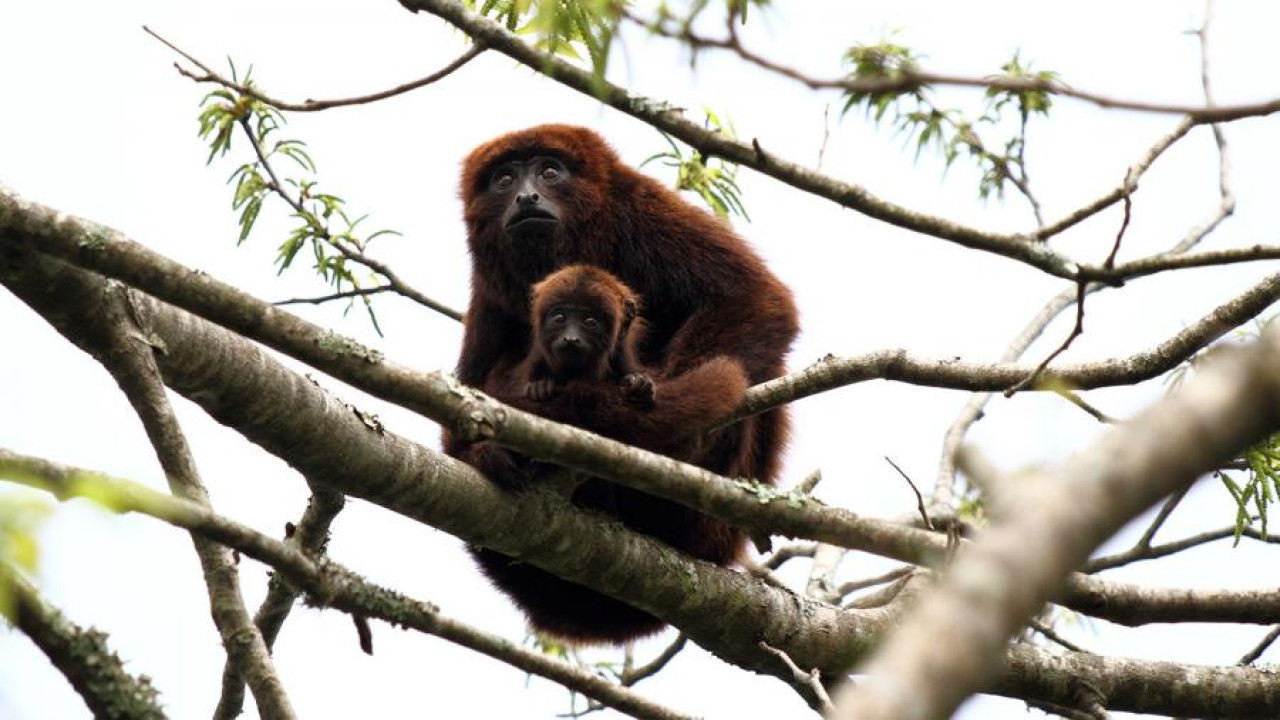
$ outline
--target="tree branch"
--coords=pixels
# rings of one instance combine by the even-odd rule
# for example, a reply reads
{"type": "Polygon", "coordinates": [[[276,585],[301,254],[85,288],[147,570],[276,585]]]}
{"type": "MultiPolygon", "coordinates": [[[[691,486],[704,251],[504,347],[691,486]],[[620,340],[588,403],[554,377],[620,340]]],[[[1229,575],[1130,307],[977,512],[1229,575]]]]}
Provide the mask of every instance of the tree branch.
{"type": "MultiPolygon", "coordinates": [[[[150,335],[139,325],[136,309],[129,304],[128,290],[118,283],[110,283],[104,296],[104,313],[97,324],[86,323],[77,328],[92,352],[114,378],[140,419],[174,494],[205,506],[209,505],[209,498],[183,433],[171,406],[152,354],[156,347],[150,335]]],[[[202,567],[213,620],[227,655],[228,664],[248,683],[262,717],[274,720],[289,720],[296,717],[283,685],[276,672],[268,649],[246,610],[240,588],[237,563],[228,549],[197,534],[190,536],[202,567]]]]}
{"type": "MultiPolygon", "coordinates": [[[[630,13],[626,16],[658,35],[686,42],[694,48],[713,48],[731,51],[744,60],[774,74],[794,80],[811,89],[837,89],[849,93],[879,94],[912,91],[924,86],[939,85],[1002,91],[1014,93],[1041,92],[1077,99],[1108,109],[1184,115],[1197,124],[1226,121],[1267,115],[1280,111],[1280,98],[1254,103],[1231,106],[1169,104],[1119,98],[1072,87],[1063,81],[1029,76],[990,76],[974,77],[907,69],[898,70],[891,76],[868,78],[819,78],[766,58],[747,49],[734,34],[724,38],[712,38],[696,34],[683,25],[679,31],[660,21],[647,21],[630,13]]],[[[428,0],[402,0],[402,4],[412,10],[425,9],[444,18],[445,14],[430,8],[428,0]]]]}
{"type": "Polygon", "coordinates": [[[234,82],[214,71],[211,68],[144,25],[142,29],[201,70],[203,74],[196,74],[175,63],[179,73],[198,83],[214,83],[235,91],[281,110],[296,112],[313,112],[338,107],[366,104],[396,96],[434,83],[451,74],[484,52],[484,47],[478,44],[474,45],[440,70],[425,77],[384,90],[364,95],[341,99],[319,100],[308,99],[302,102],[292,102],[280,100],[265,94],[253,85],[234,82]]]}
{"type": "MultiPolygon", "coordinates": [[[[291,542],[310,557],[324,557],[327,548],[330,525],[345,505],[345,498],[342,494],[318,484],[312,484],[312,495],[297,525],[289,524],[286,530],[286,541],[291,542]]],[[[267,594],[252,621],[259,630],[266,648],[271,651],[279,632],[301,593],[280,574],[272,574],[268,584],[267,594]]],[[[233,719],[243,711],[244,682],[229,661],[224,668],[222,682],[222,694],[214,714],[215,719],[233,719]]]]}
{"type": "Polygon", "coordinates": [[[636,717],[669,720],[687,717],[653,703],[636,694],[566,662],[529,650],[441,615],[438,608],[370,582],[333,561],[308,556],[297,544],[278,541],[239,523],[217,515],[206,506],[187,500],[164,495],[138,483],[0,449],[0,476],[52,493],[61,500],[76,497],[109,498],[114,511],[143,513],[235,549],[283,573],[320,606],[333,607],[349,613],[378,618],[395,625],[434,635],[546,678],[636,717]]]}
{"type": "MultiPolygon", "coordinates": [[[[1085,560],[1092,549],[1147,506],[1180,489],[1280,426],[1280,329],[1276,327],[1246,349],[1223,354],[1202,373],[1129,423],[1116,427],[1089,448],[1036,478],[1019,480],[1015,512],[998,518],[981,536],[961,552],[934,592],[921,600],[863,668],[867,677],[836,700],[841,711],[832,717],[883,718],[947,718],[967,695],[983,687],[1007,658],[1007,642],[1085,560]],[[947,653],[928,652],[941,643],[952,651],[947,653]]],[[[1273,696],[1271,713],[1280,713],[1280,696],[1273,696]]]]}
{"type": "Polygon", "coordinates": [[[134,677],[125,671],[121,660],[107,645],[105,633],[92,628],[85,630],[68,620],[62,612],[47,602],[20,571],[6,563],[0,562],[0,588],[13,596],[13,623],[31,639],[73,686],[95,717],[124,720],[162,720],[167,717],[161,708],[158,695],[147,676],[134,677]]]}

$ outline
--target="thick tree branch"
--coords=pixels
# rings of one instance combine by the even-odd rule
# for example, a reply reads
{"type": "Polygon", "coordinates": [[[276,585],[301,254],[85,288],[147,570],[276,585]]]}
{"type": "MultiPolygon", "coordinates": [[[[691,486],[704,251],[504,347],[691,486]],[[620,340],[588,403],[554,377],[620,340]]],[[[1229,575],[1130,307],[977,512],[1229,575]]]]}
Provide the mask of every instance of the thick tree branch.
{"type": "MultiPolygon", "coordinates": [[[[1091,447],[1051,470],[1008,487],[1003,507],[1017,509],[996,521],[959,555],[936,590],[921,601],[865,666],[866,677],[840,697],[838,718],[947,718],[967,695],[984,686],[1007,657],[1007,643],[1097,545],[1149,505],[1182,488],[1280,426],[1280,329],[1275,327],[1246,349],[1225,353],[1190,382],[1130,422],[1116,427],[1091,447]],[[940,643],[952,650],[945,654],[928,651],[940,643]]],[[[1272,693],[1270,713],[1280,713],[1280,696],[1272,693]]]]}
{"type": "Polygon", "coordinates": [[[600,702],[637,717],[667,720],[686,717],[573,665],[517,645],[441,615],[438,608],[370,582],[342,566],[324,558],[314,558],[295,543],[278,541],[234,521],[221,517],[202,504],[164,495],[138,483],[0,449],[0,477],[51,492],[61,500],[82,496],[107,501],[117,512],[137,512],[149,515],[239,551],[274,568],[307,593],[315,603],[354,614],[379,618],[389,623],[434,635],[559,683],[600,702]]]}

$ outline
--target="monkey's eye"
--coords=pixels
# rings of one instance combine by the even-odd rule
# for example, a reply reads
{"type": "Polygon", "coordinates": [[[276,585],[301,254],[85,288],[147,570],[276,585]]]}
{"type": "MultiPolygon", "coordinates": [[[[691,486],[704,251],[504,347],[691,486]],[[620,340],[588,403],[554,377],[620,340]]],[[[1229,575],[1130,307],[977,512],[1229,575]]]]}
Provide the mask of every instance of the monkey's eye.
{"type": "Polygon", "coordinates": [[[561,311],[554,311],[548,315],[548,322],[555,325],[563,324],[568,319],[565,313],[561,311]]]}
{"type": "Polygon", "coordinates": [[[600,322],[595,316],[589,316],[585,318],[583,325],[588,329],[594,331],[598,330],[600,327],[600,322]]]}
{"type": "Polygon", "coordinates": [[[495,175],[492,181],[493,188],[499,191],[504,191],[510,188],[514,183],[514,175],[509,171],[504,171],[495,175]]]}
{"type": "Polygon", "coordinates": [[[541,179],[548,182],[554,182],[560,179],[561,173],[558,168],[549,165],[543,168],[540,173],[541,179]]]}

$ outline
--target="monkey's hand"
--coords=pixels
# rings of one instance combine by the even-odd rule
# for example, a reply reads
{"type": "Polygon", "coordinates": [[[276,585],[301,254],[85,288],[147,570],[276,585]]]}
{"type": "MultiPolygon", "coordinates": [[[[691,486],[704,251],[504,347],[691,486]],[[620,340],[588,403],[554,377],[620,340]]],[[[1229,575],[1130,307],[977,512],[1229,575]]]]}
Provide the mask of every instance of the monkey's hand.
{"type": "Polygon", "coordinates": [[[648,410],[655,406],[656,384],[650,375],[642,373],[632,373],[627,375],[622,379],[621,390],[627,403],[637,408],[648,410]]]}
{"type": "Polygon", "coordinates": [[[527,383],[524,394],[525,398],[535,401],[545,401],[550,399],[555,393],[555,384],[554,380],[548,378],[546,379],[534,380],[527,383]]]}

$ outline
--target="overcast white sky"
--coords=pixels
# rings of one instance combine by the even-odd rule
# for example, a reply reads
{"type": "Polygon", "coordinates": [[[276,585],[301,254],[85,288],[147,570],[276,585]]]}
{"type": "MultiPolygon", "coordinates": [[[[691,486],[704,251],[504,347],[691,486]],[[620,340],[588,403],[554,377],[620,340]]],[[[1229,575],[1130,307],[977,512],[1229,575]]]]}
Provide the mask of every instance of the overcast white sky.
{"type": "MultiPolygon", "coordinates": [[[[33,199],[118,228],[158,251],[269,300],[323,292],[303,267],[278,278],[270,261],[287,225],[283,212],[265,212],[253,239],[239,249],[226,178],[245,155],[238,140],[230,158],[206,168],[195,120],[201,89],[173,71],[174,55],[140,30],[144,23],[209,63],[232,55],[272,94],[297,99],[365,93],[430,73],[463,51],[462,37],[434,18],[410,16],[395,2],[128,2],[11,3],[0,11],[0,181],[33,199]]],[[[1061,284],[1023,266],[894,229],[744,170],[740,184],[753,222],[734,221],[799,297],[804,331],[790,362],[798,369],[822,356],[896,347],[933,355],[992,360],[1061,284]]],[[[472,146],[500,132],[550,120],[598,128],[633,164],[666,147],[658,133],[490,53],[442,83],[377,105],[294,117],[287,131],[307,140],[324,184],[373,226],[398,229],[405,237],[380,239],[374,251],[415,286],[456,308],[465,305],[468,269],[455,184],[459,161],[472,146]]],[[[746,35],[760,52],[819,74],[835,74],[842,49],[899,29],[898,40],[924,53],[929,69],[972,75],[992,73],[1014,52],[1081,88],[1138,99],[1190,103],[1200,101],[1197,44],[1184,31],[1198,24],[1203,5],[1189,1],[779,3],[775,13],[754,13],[746,35]]],[[[195,559],[186,536],[153,520],[112,516],[77,502],[59,507],[42,535],[41,587],[73,620],[105,629],[132,671],[151,675],[173,717],[206,717],[217,700],[222,659],[195,559]]],[[[694,68],[672,44],[633,36],[611,66],[614,81],[697,112],[705,106],[733,119],[739,134],[800,163],[816,164],[827,104],[833,105],[823,169],[902,205],[988,229],[1028,229],[1034,222],[1024,202],[978,202],[975,173],[961,160],[946,173],[927,152],[917,163],[901,140],[855,113],[840,119],[838,98],[738,67],[728,56],[703,54],[694,68]]],[[[431,638],[374,625],[376,656],[361,654],[346,616],[300,607],[277,642],[276,663],[301,717],[551,717],[570,708],[565,690],[431,638]]],[[[0,446],[164,486],[140,427],[107,374],[0,288],[0,446]]],[[[966,398],[960,393],[871,382],[798,403],[785,484],[822,468],[821,497],[863,513],[889,517],[912,511],[915,498],[882,458],[889,455],[921,484],[931,482],[943,433],[966,398]]],[[[523,622],[475,571],[457,540],[356,500],[336,522],[333,556],[369,577],[438,604],[452,617],[519,639],[523,622]]],[[[1063,100],[1049,122],[1034,121],[1028,154],[1031,175],[1051,220],[1108,190],[1175,118],[1110,112],[1063,100]]],[[[1089,326],[1065,359],[1109,358],[1152,346],[1276,267],[1272,264],[1150,278],[1089,302],[1089,326]]],[[[305,506],[305,486],[291,470],[178,401],[217,510],[276,534],[305,506]]],[[[1142,184],[1125,247],[1130,256],[1169,246],[1216,207],[1216,158],[1206,128],[1170,150],[1142,184]]],[[[802,716],[808,711],[782,682],[744,674],[693,648],[640,690],[681,710],[713,717],[802,716]]],[[[971,437],[1006,467],[1053,461],[1079,448],[1100,431],[1089,417],[1060,400],[1026,394],[994,403],[971,437]]],[[[1219,7],[1212,43],[1213,78],[1222,103],[1276,97],[1280,8],[1264,0],[1235,0],[1219,7]]],[[[1280,155],[1274,121],[1249,120],[1228,129],[1239,210],[1208,247],[1276,241],[1271,209],[1280,155]]],[[[360,312],[344,318],[339,307],[298,310],[424,370],[453,366],[461,334],[457,323],[389,297],[378,302],[386,339],[375,337],[360,312]]],[[[1231,664],[1263,634],[1258,628],[1181,626],[1124,630],[1100,622],[1063,630],[1088,648],[1142,657],[1231,664]]],[[[87,717],[83,703],[24,636],[0,630],[0,718],[87,717]]],[[[1132,569],[1125,578],[1156,584],[1274,587],[1274,578],[1250,571],[1275,551],[1202,549],[1172,563],[1132,569]]],[[[1168,525],[1168,537],[1230,522],[1225,492],[1206,483],[1168,525]]],[[[1093,261],[1105,256],[1120,220],[1110,211],[1066,234],[1055,246],[1093,261]]],[[[326,381],[326,385],[380,413],[392,430],[434,446],[436,426],[326,381]]],[[[1123,417],[1164,391],[1152,382],[1145,388],[1090,393],[1103,410],[1123,417]]],[[[1021,703],[984,700],[968,717],[1025,718],[1021,703]]],[[[246,560],[242,575],[252,608],[265,590],[264,568],[246,560]]],[[[848,577],[874,573],[884,564],[855,554],[845,562],[848,577]]],[[[977,113],[978,93],[952,91],[940,97],[977,113]]],[[[1065,317],[1031,356],[1041,358],[1070,327],[1065,317]]],[[[666,635],[637,648],[642,659],[664,647],[666,635]]]]}

